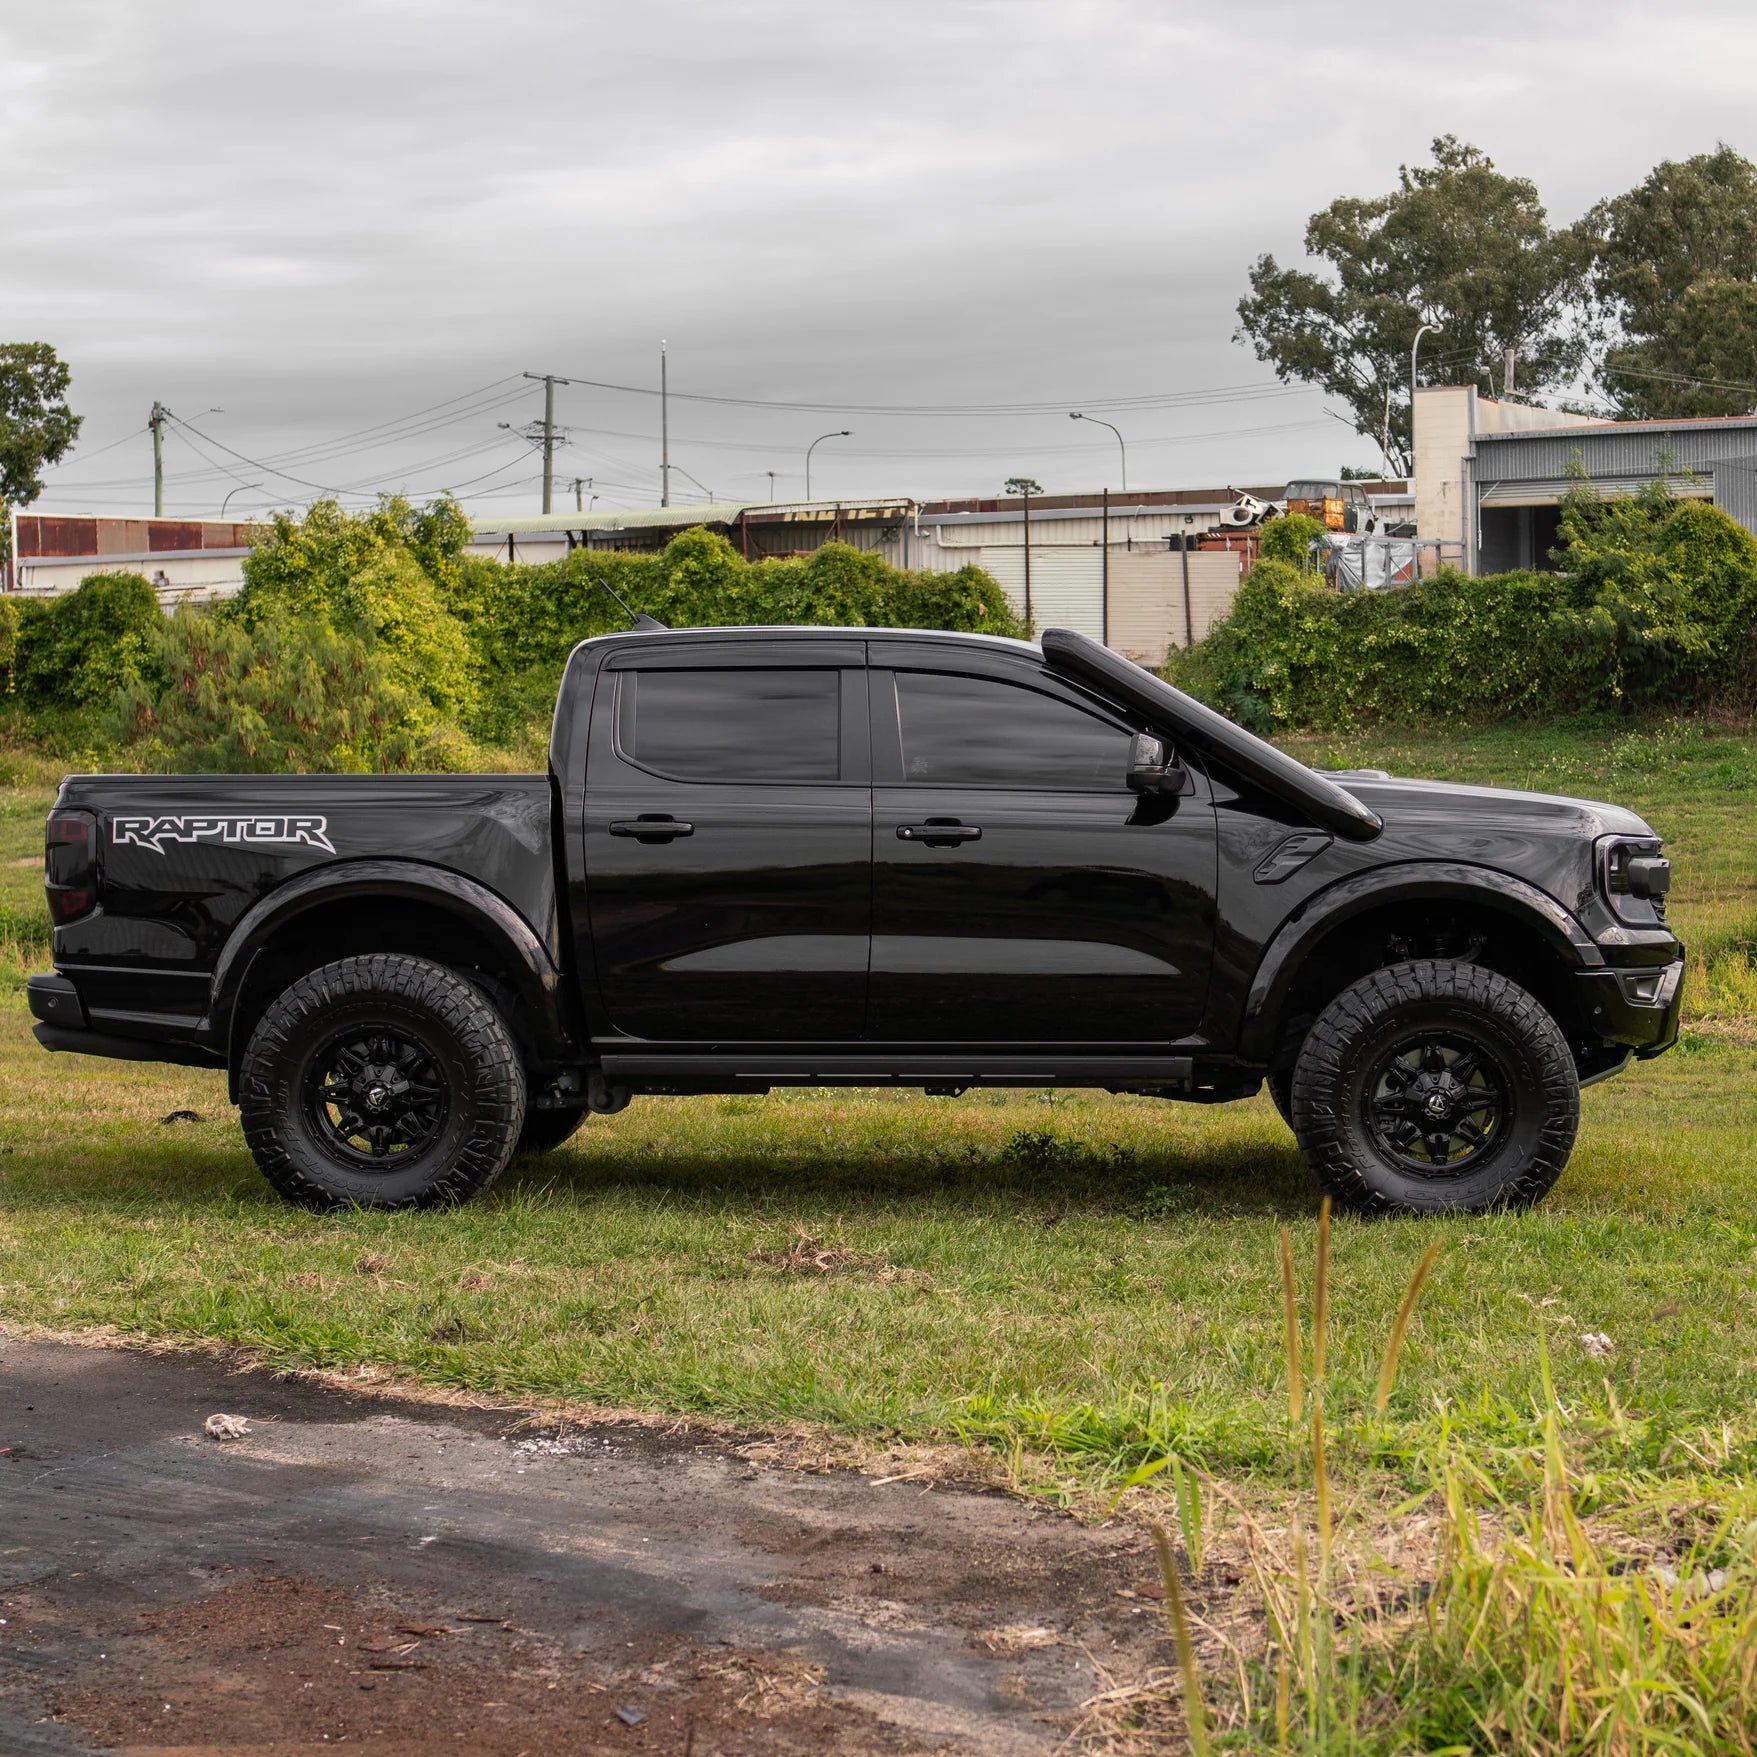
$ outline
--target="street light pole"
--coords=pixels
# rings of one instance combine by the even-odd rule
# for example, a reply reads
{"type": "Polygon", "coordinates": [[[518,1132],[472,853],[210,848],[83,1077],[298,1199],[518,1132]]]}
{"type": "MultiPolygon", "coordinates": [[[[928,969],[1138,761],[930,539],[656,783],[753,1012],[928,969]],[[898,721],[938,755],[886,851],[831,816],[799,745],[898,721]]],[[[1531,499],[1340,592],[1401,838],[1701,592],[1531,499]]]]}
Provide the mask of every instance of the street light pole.
{"type": "Polygon", "coordinates": [[[262,483],[243,484],[229,491],[222,501],[220,518],[224,519],[229,502],[237,493],[262,488],[262,483]]]}
{"type": "Polygon", "coordinates": [[[1078,411],[1070,413],[1070,418],[1076,420],[1085,420],[1107,427],[1117,438],[1121,452],[1122,492],[1126,497],[1127,491],[1126,462],[1126,445],[1119,429],[1114,424],[1078,411]]]}
{"type": "Polygon", "coordinates": [[[1414,422],[1415,395],[1417,379],[1417,364],[1419,345],[1423,335],[1432,331],[1437,332],[1441,326],[1433,323],[1423,323],[1417,330],[1411,349],[1410,383],[1411,395],[1411,466],[1413,470],[1414,422]]]}
{"type": "Polygon", "coordinates": [[[851,430],[838,430],[821,435],[808,446],[805,456],[805,473],[806,501],[811,501],[811,458],[816,445],[831,437],[851,437],[851,430]]]}

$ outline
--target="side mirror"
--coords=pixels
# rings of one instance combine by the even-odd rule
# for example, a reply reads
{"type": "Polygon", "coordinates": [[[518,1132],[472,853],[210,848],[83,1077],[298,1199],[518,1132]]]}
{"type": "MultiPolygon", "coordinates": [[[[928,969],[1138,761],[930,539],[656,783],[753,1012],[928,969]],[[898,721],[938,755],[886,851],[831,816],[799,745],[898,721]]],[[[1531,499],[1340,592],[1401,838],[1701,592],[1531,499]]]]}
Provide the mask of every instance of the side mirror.
{"type": "Polygon", "coordinates": [[[1142,794],[1179,795],[1192,790],[1188,772],[1157,736],[1139,732],[1133,739],[1126,782],[1132,790],[1142,794]]]}

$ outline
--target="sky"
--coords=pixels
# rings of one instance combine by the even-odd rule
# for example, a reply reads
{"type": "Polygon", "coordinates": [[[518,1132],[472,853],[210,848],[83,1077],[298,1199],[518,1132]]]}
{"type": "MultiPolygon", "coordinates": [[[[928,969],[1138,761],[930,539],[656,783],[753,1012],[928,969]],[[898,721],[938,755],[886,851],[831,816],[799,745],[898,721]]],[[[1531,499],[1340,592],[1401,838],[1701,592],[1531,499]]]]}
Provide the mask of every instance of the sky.
{"type": "Polygon", "coordinates": [[[1638,182],[1656,161],[1730,144],[1757,157],[1757,9],[1747,4],[1376,4],[1190,6],[1166,0],[639,0],[423,0],[0,0],[0,340],[48,340],[71,366],[82,435],[38,502],[44,512],[151,510],[150,407],[163,403],[166,513],[238,516],[338,492],[351,504],[451,490],[480,517],[539,511],[541,460],[522,430],[543,411],[538,373],[557,374],[556,505],[655,506],[660,498],[659,349],[667,348],[673,501],[803,499],[808,445],[814,497],[992,495],[1019,473],[1058,490],[1168,487],[1275,482],[1379,461],[1315,389],[1282,385],[1233,335],[1249,265],[1262,252],[1297,261],[1305,218],[1341,194],[1378,194],[1450,130],[1537,183],[1556,222],[1638,182]]]}

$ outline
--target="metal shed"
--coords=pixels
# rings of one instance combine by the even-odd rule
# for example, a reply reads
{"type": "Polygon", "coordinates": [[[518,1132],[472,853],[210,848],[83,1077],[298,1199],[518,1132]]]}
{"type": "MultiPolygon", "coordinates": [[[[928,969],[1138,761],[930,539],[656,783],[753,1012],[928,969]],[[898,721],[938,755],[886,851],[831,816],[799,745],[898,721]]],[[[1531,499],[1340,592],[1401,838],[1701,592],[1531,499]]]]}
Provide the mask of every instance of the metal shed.
{"type": "Polygon", "coordinates": [[[1726,417],[1671,421],[1610,422],[1588,426],[1476,433],[1471,464],[1477,542],[1475,571],[1488,573],[1543,566],[1558,537],[1559,501],[1582,476],[1601,493],[1632,493],[1661,478],[1679,495],[1709,499],[1757,536],[1757,417],[1726,417]]]}

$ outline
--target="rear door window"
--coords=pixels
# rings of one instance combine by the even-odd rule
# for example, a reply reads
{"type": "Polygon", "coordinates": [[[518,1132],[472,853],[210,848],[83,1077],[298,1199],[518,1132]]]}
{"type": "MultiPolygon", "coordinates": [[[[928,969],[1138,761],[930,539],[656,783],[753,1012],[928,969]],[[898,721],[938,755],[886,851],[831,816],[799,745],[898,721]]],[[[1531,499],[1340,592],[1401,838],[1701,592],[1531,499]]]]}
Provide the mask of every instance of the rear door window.
{"type": "Polygon", "coordinates": [[[980,677],[899,670],[896,681],[904,776],[907,784],[936,784],[1009,789],[1095,792],[1125,790],[1132,733],[1099,716],[1028,687],[980,677]]]}
{"type": "Polygon", "coordinates": [[[790,783],[835,782],[840,778],[840,675],[836,669],[705,669],[629,670],[618,674],[617,742],[620,755],[637,766],[672,779],[695,782],[790,783]]]}

